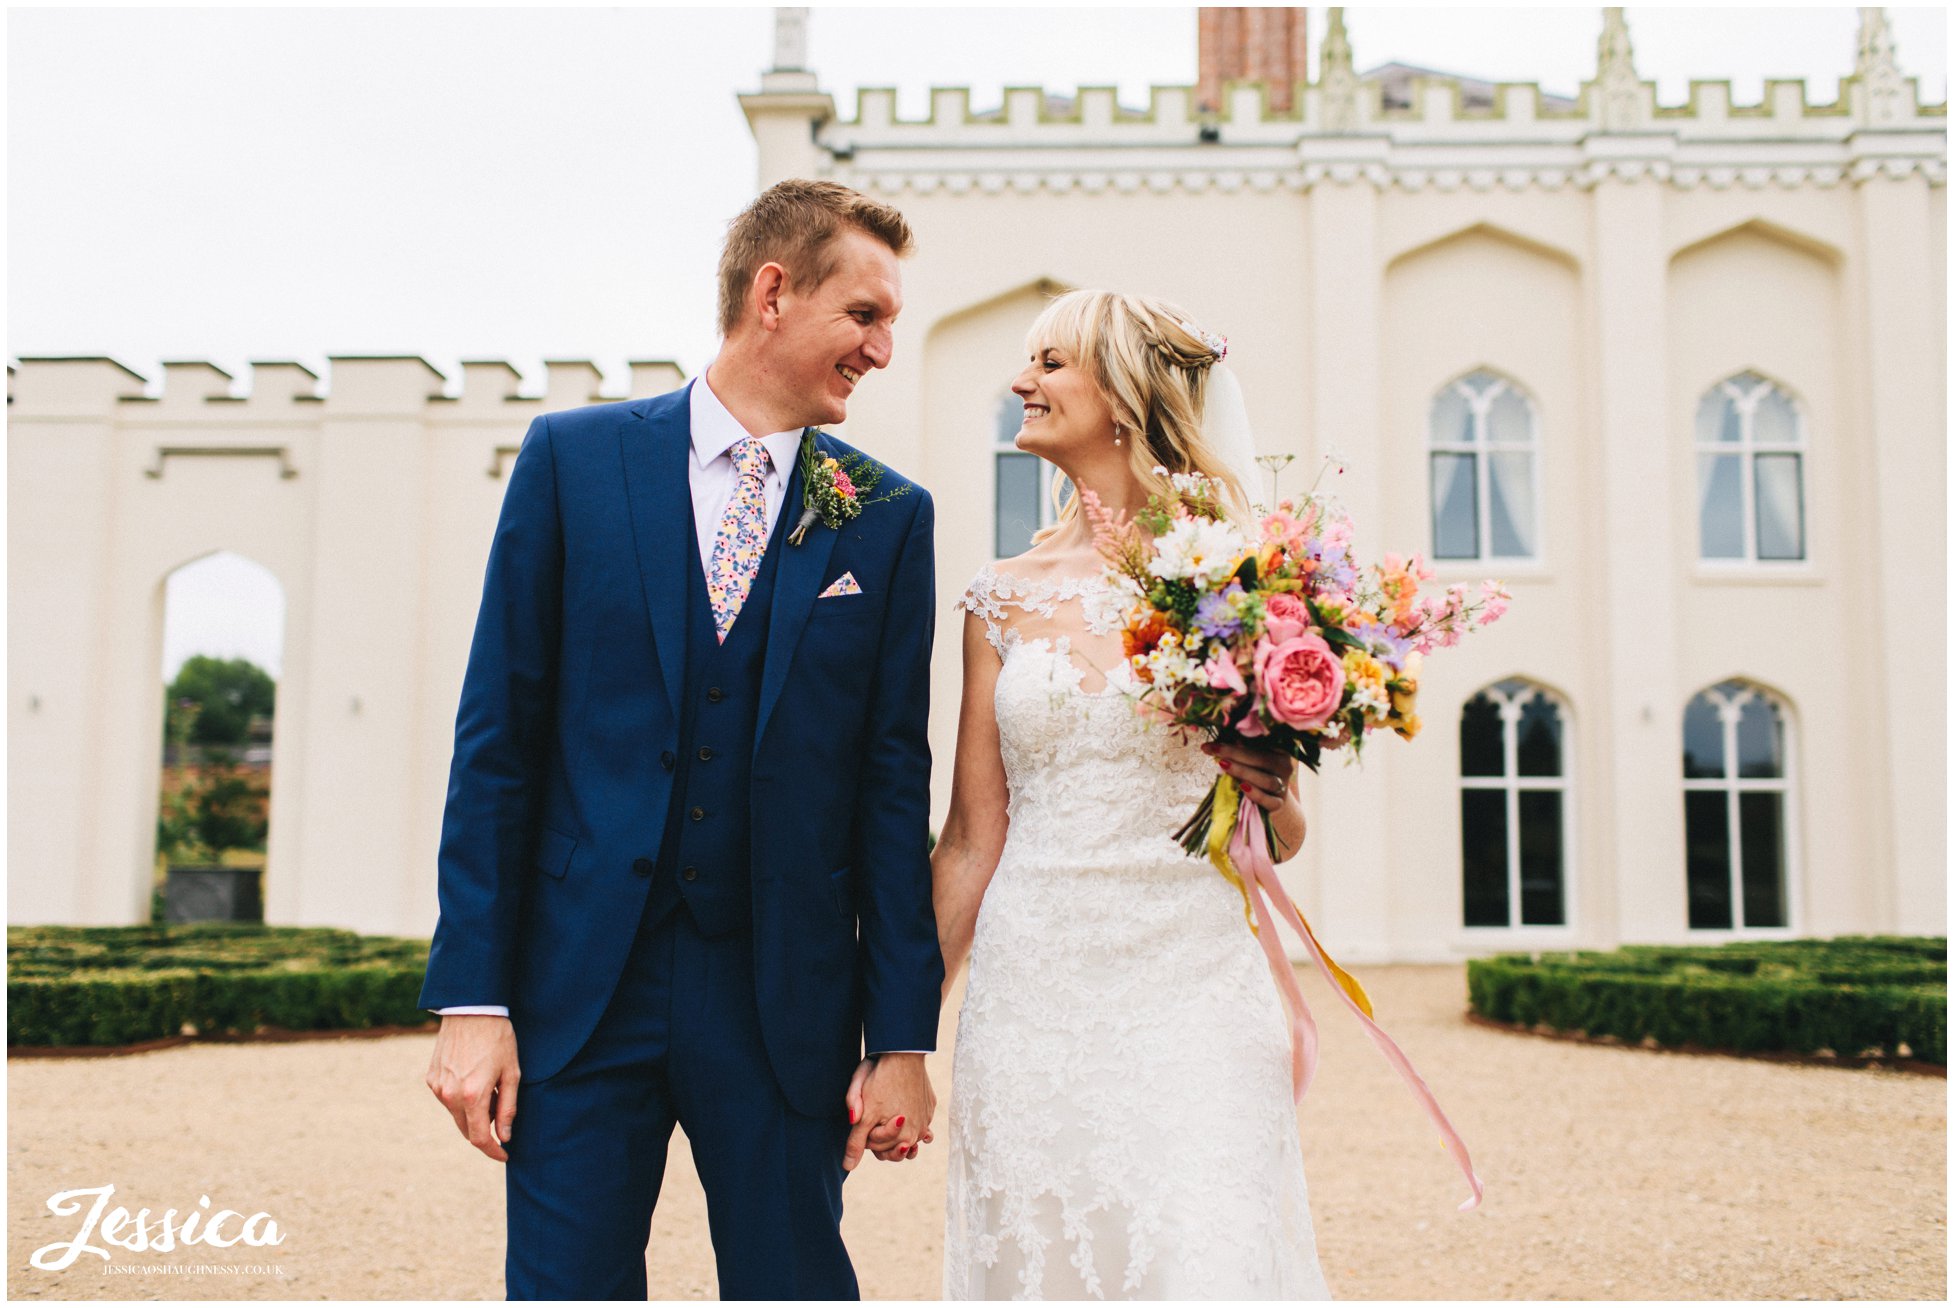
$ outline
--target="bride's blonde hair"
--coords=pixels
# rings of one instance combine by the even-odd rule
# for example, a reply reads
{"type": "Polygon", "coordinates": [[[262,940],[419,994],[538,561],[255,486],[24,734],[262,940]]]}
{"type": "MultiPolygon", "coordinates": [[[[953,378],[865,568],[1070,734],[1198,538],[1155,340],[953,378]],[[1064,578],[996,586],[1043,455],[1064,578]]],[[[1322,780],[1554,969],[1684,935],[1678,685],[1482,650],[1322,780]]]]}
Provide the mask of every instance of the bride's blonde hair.
{"type": "MultiPolygon", "coordinates": [[[[1127,447],[1130,473],[1152,493],[1170,495],[1172,486],[1155,468],[1165,468],[1168,473],[1203,473],[1221,483],[1224,502],[1233,516],[1247,516],[1247,491],[1235,472],[1221,462],[1203,433],[1209,370],[1222,356],[1192,326],[1193,318],[1176,306],[1152,297],[1097,290],[1076,290],[1058,297],[1042,312],[1026,334],[1028,354],[1054,347],[1086,370],[1107,402],[1127,447]]],[[[1080,513],[1076,490],[1065,494],[1053,479],[1056,523],[1033,534],[1033,544],[1049,536],[1080,513]]]]}

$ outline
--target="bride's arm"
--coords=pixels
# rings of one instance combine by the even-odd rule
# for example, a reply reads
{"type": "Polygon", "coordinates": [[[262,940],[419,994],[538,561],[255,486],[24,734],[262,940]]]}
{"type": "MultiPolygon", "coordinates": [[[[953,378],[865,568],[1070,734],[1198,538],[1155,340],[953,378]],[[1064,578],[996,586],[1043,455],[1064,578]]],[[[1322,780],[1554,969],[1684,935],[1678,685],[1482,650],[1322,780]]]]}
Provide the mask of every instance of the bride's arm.
{"type": "Polygon", "coordinates": [[[932,858],[934,908],[945,971],[943,994],[947,995],[969,955],[979,906],[1003,849],[1008,823],[1008,793],[994,708],[994,693],[1002,661],[989,643],[984,622],[978,615],[966,613],[963,636],[963,685],[955,753],[950,808],[932,858]]]}

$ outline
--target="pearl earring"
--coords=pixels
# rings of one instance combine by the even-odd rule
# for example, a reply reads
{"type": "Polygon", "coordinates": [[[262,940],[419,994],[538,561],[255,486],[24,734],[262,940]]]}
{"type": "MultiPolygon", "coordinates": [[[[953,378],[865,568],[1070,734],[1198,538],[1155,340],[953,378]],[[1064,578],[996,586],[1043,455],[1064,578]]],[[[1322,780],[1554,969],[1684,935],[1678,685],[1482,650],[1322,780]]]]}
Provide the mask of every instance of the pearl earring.
{"type": "Polygon", "coordinates": [[[1121,433],[1122,429],[1116,426],[1114,444],[1117,446],[1123,446],[1123,439],[1121,433]]]}

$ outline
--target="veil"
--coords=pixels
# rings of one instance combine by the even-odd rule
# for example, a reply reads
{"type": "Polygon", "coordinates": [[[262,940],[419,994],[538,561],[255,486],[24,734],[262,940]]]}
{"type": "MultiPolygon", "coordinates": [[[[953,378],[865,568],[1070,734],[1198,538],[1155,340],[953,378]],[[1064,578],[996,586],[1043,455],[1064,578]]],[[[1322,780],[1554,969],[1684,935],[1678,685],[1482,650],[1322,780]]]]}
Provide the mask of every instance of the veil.
{"type": "Polygon", "coordinates": [[[1239,480],[1246,507],[1252,511],[1255,505],[1258,473],[1257,452],[1240,384],[1234,373],[1223,360],[1210,367],[1202,423],[1203,437],[1221,464],[1239,480]]]}

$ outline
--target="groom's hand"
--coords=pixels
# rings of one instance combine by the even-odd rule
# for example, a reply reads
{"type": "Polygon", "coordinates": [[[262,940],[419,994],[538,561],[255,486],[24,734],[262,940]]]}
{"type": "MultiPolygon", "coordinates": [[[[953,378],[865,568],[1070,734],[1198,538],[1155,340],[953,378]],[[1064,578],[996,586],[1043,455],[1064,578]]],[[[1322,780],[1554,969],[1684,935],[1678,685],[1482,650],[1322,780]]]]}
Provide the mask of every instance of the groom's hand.
{"type": "Polygon", "coordinates": [[[493,1160],[506,1163],[508,1157],[501,1144],[510,1139],[516,1112],[517,1088],[520,1078],[513,1024],[508,1017],[472,1014],[443,1016],[426,1078],[428,1087],[451,1114],[460,1132],[477,1148],[493,1160]]]}
{"type": "Polygon", "coordinates": [[[865,1147],[885,1161],[913,1157],[920,1144],[934,1140],[928,1128],[935,1108],[935,1098],[921,1053],[892,1053],[865,1060],[858,1066],[847,1095],[852,1125],[844,1156],[844,1170],[852,1171],[858,1164],[865,1147]]]}

